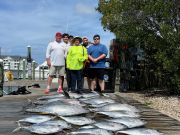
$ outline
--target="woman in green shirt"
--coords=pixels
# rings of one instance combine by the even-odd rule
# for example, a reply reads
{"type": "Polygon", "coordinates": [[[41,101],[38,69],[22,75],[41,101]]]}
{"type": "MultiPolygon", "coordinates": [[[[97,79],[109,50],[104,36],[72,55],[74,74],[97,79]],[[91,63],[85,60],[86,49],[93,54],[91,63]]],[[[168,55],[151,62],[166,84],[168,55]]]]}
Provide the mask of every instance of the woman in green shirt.
{"type": "Polygon", "coordinates": [[[86,48],[81,45],[82,39],[79,37],[75,37],[72,42],[73,44],[69,49],[66,59],[66,63],[67,67],[70,71],[71,81],[70,80],[71,84],[71,90],[72,92],[76,92],[80,94],[81,94],[82,90],[82,85],[83,87],[82,80],[82,70],[84,65],[84,61],[88,59],[88,56],[86,48]],[[77,89],[75,88],[76,86],[77,83],[77,89]]]}

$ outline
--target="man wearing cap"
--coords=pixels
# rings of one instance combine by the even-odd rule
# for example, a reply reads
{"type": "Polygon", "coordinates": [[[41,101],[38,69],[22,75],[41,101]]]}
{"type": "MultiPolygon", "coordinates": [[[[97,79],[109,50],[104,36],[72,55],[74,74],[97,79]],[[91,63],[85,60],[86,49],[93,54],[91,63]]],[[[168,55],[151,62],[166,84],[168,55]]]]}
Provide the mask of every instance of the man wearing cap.
{"type": "Polygon", "coordinates": [[[88,57],[90,61],[90,66],[89,73],[90,71],[89,77],[91,80],[91,90],[95,90],[96,86],[96,78],[98,79],[99,87],[100,85],[101,92],[103,92],[105,88],[104,76],[105,72],[105,64],[106,58],[108,51],[106,46],[100,43],[100,37],[99,35],[95,35],[93,36],[94,44],[92,44],[92,45],[88,47],[87,52],[88,50],[88,57]]]}
{"type": "Polygon", "coordinates": [[[57,91],[58,93],[62,93],[63,87],[62,83],[65,72],[65,51],[66,51],[64,46],[61,43],[62,34],[59,32],[58,31],[55,35],[55,41],[49,43],[46,51],[46,58],[47,64],[49,67],[49,73],[47,89],[45,91],[46,94],[48,94],[50,90],[50,87],[52,83],[52,80],[54,76],[58,76],[58,80],[59,86],[57,91]]]}
{"type": "Polygon", "coordinates": [[[82,39],[79,37],[74,37],[73,42],[72,40],[73,45],[70,48],[68,52],[66,60],[67,68],[69,69],[71,78],[71,91],[74,92],[81,94],[82,90],[82,74],[83,64],[85,60],[87,60],[88,57],[86,48],[81,45],[82,39]],[[77,85],[77,90],[76,87],[76,83],[77,85]]]}

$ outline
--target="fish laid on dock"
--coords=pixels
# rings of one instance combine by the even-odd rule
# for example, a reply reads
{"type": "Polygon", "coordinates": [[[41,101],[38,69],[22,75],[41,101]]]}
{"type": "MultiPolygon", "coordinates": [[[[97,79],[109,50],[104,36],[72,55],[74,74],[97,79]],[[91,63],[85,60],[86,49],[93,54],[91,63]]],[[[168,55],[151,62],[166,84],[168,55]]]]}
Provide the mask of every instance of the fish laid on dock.
{"type": "Polygon", "coordinates": [[[35,123],[33,124],[37,123],[41,123],[52,119],[56,117],[54,117],[46,115],[35,115],[33,116],[19,120],[17,121],[19,122],[35,123]]]}
{"type": "Polygon", "coordinates": [[[71,117],[59,117],[61,118],[67,122],[72,124],[75,125],[79,125],[79,126],[91,124],[96,122],[95,121],[89,118],[78,116],[73,116],[71,117]]]}
{"type": "Polygon", "coordinates": [[[147,122],[144,121],[138,118],[126,117],[120,117],[122,118],[109,119],[106,121],[116,122],[117,123],[121,123],[125,125],[129,128],[132,128],[144,126],[147,122]]]}
{"type": "Polygon", "coordinates": [[[133,106],[132,105],[117,103],[111,103],[113,104],[108,104],[98,108],[92,109],[92,111],[126,111],[135,112],[139,112],[139,110],[133,106]]]}
{"type": "Polygon", "coordinates": [[[65,121],[63,120],[51,120],[49,121],[43,122],[42,124],[50,125],[55,126],[59,126],[63,129],[70,129],[71,127],[72,126],[65,121]]]}
{"type": "Polygon", "coordinates": [[[19,131],[20,130],[24,130],[28,131],[32,133],[44,135],[49,134],[54,134],[58,132],[62,131],[62,128],[59,126],[44,124],[40,123],[38,124],[34,124],[30,126],[23,127],[19,127],[13,131],[13,133],[19,131]]]}
{"type": "Polygon", "coordinates": [[[107,116],[110,117],[115,118],[128,117],[135,118],[136,117],[140,117],[140,115],[138,113],[129,111],[114,111],[110,112],[97,112],[98,114],[102,114],[107,116]]]}
{"type": "Polygon", "coordinates": [[[83,101],[81,101],[87,104],[96,105],[104,103],[104,104],[107,103],[115,103],[115,101],[111,99],[107,98],[95,98],[91,99],[88,100],[83,101]]]}
{"type": "Polygon", "coordinates": [[[104,129],[96,128],[92,128],[94,129],[84,129],[78,130],[74,132],[68,133],[68,135],[112,135],[114,134],[104,129]]]}
{"type": "Polygon", "coordinates": [[[102,122],[98,122],[94,124],[96,127],[107,130],[111,131],[115,131],[113,132],[117,131],[122,130],[127,128],[128,127],[122,124],[108,121],[100,121],[102,122]]]}
{"type": "Polygon", "coordinates": [[[131,129],[120,131],[117,132],[117,135],[119,134],[123,134],[122,133],[124,134],[131,135],[164,135],[164,134],[157,131],[157,130],[142,128],[134,128],[136,129],[131,129]]]}
{"type": "Polygon", "coordinates": [[[26,112],[40,113],[45,114],[53,114],[59,116],[70,116],[84,114],[89,112],[88,110],[83,108],[82,106],[76,105],[58,104],[60,105],[46,105],[34,108],[27,109],[26,112]]]}

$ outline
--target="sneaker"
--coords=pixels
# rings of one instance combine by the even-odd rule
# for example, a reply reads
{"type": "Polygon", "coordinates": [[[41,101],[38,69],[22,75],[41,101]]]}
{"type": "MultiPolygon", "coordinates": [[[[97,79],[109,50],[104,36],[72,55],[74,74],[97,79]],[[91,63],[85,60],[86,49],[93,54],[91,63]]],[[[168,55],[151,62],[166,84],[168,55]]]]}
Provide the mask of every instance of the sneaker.
{"type": "Polygon", "coordinates": [[[50,90],[49,92],[49,89],[47,89],[43,92],[46,94],[49,94],[50,90]]]}
{"type": "Polygon", "coordinates": [[[60,86],[57,91],[58,93],[62,93],[63,91],[63,90],[60,86]]]}

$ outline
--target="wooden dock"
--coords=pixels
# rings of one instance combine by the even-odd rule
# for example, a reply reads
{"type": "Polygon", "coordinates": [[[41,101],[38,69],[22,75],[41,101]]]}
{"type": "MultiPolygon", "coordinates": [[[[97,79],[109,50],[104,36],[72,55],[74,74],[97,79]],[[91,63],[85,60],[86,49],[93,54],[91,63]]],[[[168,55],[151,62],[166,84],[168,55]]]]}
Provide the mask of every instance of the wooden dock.
{"type": "MultiPolygon", "coordinates": [[[[12,95],[0,97],[0,135],[22,135],[27,134],[25,135],[29,135],[31,134],[26,132],[22,132],[12,133],[12,132],[16,127],[17,129],[17,125],[16,121],[17,121],[28,116],[28,114],[24,112],[24,108],[30,105],[32,105],[31,104],[30,100],[34,100],[38,97],[44,95],[43,92],[43,87],[41,88],[37,88],[31,89],[32,94],[24,95],[12,95]]],[[[180,135],[180,122],[161,113],[155,110],[132,99],[124,97],[121,96],[121,93],[110,93],[110,97],[122,103],[127,103],[135,106],[139,109],[141,110],[141,115],[142,115],[141,119],[145,120],[147,122],[146,127],[148,128],[155,129],[159,131],[164,133],[166,135],[180,135]]]]}
{"type": "Polygon", "coordinates": [[[145,127],[157,130],[165,134],[166,135],[180,135],[180,121],[178,121],[170,117],[159,112],[155,110],[154,109],[142,104],[139,102],[132,99],[126,97],[122,97],[121,94],[122,93],[117,93],[112,96],[112,97],[117,100],[120,100],[121,102],[130,104],[136,106],[141,112],[141,119],[145,120],[147,123],[145,127]]]}

